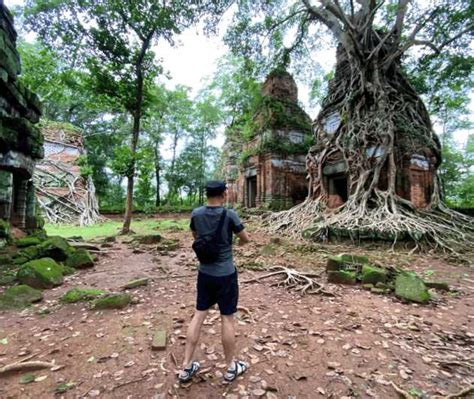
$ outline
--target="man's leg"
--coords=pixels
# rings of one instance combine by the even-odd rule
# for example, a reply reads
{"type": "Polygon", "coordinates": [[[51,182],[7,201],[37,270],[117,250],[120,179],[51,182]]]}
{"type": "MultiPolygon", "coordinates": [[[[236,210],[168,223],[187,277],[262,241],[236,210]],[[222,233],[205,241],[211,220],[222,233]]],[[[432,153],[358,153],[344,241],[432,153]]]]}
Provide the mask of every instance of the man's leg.
{"type": "Polygon", "coordinates": [[[235,351],[235,334],[234,315],[221,315],[222,333],[222,342],[224,350],[225,358],[228,367],[232,368],[234,367],[233,363],[235,351]]]}
{"type": "Polygon", "coordinates": [[[207,315],[208,310],[202,311],[196,310],[192,320],[188,328],[186,342],[185,353],[185,357],[183,363],[183,368],[188,368],[191,364],[196,346],[199,339],[201,327],[207,315]]]}

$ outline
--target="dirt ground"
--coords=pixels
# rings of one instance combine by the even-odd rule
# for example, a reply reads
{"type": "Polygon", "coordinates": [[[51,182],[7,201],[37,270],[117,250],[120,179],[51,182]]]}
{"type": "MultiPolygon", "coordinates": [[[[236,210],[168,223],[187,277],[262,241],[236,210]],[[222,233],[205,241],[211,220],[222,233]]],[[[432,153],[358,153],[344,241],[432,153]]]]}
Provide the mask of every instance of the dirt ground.
{"type": "Polygon", "coordinates": [[[189,231],[164,231],[165,238],[179,240],[179,249],[157,251],[156,245],[133,248],[124,237],[100,254],[95,267],[67,277],[64,285],[44,292],[45,301],[23,311],[0,313],[0,363],[0,367],[25,359],[54,362],[58,367],[34,371],[36,381],[26,384],[19,383],[24,371],[0,376],[0,398],[17,398],[201,398],[398,398],[396,387],[405,391],[412,397],[441,397],[461,391],[474,383],[474,275],[472,267],[450,264],[436,256],[410,255],[405,251],[393,252],[377,246],[319,245],[271,237],[253,221],[247,223],[254,243],[236,249],[236,263],[239,270],[241,310],[237,313],[238,357],[250,364],[249,371],[232,384],[224,384],[222,378],[225,368],[220,338],[220,320],[217,310],[211,310],[203,329],[195,358],[201,362],[202,372],[191,383],[180,387],[176,382],[176,371],[183,358],[186,327],[194,311],[196,263],[192,251],[189,231]],[[327,284],[325,274],[321,273],[321,283],[336,296],[310,295],[303,296],[273,284],[279,280],[272,278],[250,283],[244,281],[268,273],[264,269],[279,265],[316,272],[323,271],[327,256],[341,252],[364,253],[374,262],[413,269],[431,280],[447,281],[455,292],[447,293],[436,292],[432,303],[425,306],[403,303],[394,297],[371,294],[358,287],[327,284]],[[135,303],[122,310],[92,311],[87,303],[63,304],[57,302],[62,294],[74,287],[95,287],[115,292],[131,279],[150,277],[150,285],[130,290],[135,303]],[[168,338],[166,351],[151,351],[151,342],[154,331],[166,329],[168,338]],[[58,388],[68,389],[63,393],[55,393],[58,388]]]}

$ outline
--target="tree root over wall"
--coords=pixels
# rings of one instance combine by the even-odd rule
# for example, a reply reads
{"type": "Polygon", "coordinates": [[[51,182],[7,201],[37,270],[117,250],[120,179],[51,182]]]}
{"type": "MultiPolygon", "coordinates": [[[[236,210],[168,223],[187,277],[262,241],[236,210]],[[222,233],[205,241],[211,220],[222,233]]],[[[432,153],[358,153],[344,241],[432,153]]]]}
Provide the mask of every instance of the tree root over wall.
{"type": "Polygon", "coordinates": [[[86,225],[94,224],[101,219],[97,200],[95,194],[95,188],[91,177],[85,178],[78,174],[71,171],[70,165],[50,160],[43,160],[40,168],[35,169],[34,179],[40,207],[43,215],[50,223],[64,223],[86,225]]]}
{"type": "Polygon", "coordinates": [[[457,254],[473,249],[474,237],[474,224],[472,218],[451,210],[440,203],[436,208],[428,209],[416,209],[407,201],[400,198],[398,207],[390,209],[383,205],[373,208],[366,208],[347,203],[338,209],[326,213],[325,204],[321,201],[308,199],[303,203],[287,211],[276,213],[267,218],[267,225],[273,231],[285,232],[291,236],[326,241],[334,236],[350,238],[354,240],[369,239],[379,239],[389,241],[395,245],[397,241],[408,240],[414,243],[413,251],[435,249],[444,252],[457,254]]]}

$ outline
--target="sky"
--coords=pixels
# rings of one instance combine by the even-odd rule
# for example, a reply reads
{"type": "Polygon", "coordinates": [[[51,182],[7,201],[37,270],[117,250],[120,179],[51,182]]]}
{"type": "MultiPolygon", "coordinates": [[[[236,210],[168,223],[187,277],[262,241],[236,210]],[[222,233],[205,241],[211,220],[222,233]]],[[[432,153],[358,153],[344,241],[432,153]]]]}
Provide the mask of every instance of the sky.
{"type": "MultiPolygon", "coordinates": [[[[228,16],[222,20],[218,36],[207,37],[197,28],[189,28],[176,38],[177,45],[173,47],[164,42],[154,48],[157,57],[163,60],[163,68],[169,72],[172,78],[165,82],[170,89],[179,84],[189,86],[195,95],[204,85],[205,79],[213,75],[216,69],[217,61],[226,54],[227,49],[222,39],[230,17],[228,16]]],[[[299,91],[299,98],[305,109],[312,118],[316,118],[318,107],[310,107],[309,97],[310,89],[295,76],[299,91]]],[[[335,49],[322,51],[315,56],[321,65],[325,73],[329,72],[335,65],[335,49]]],[[[466,142],[469,131],[461,131],[456,133],[455,139],[461,144],[466,142]]],[[[25,0],[5,0],[6,7],[10,7],[23,4],[25,0]]],[[[223,133],[219,132],[217,138],[212,144],[221,147],[224,141],[223,133]]],[[[471,116],[474,112],[474,96],[471,96],[471,116]]]]}

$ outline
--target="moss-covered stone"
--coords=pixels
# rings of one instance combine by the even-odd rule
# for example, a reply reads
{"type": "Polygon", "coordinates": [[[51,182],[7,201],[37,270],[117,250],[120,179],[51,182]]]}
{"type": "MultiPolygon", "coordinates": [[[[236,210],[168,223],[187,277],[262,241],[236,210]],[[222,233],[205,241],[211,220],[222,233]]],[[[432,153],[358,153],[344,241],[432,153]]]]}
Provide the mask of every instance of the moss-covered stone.
{"type": "Polygon", "coordinates": [[[430,299],[430,295],[428,291],[426,286],[421,278],[412,272],[402,272],[397,275],[395,283],[395,294],[398,298],[403,299],[409,301],[420,303],[427,303],[430,299]]]}
{"type": "Polygon", "coordinates": [[[122,287],[125,289],[131,289],[136,288],[142,286],[147,286],[149,283],[149,278],[141,278],[139,279],[133,280],[129,282],[122,287]]]}
{"type": "Polygon", "coordinates": [[[343,284],[352,285],[356,284],[356,273],[351,271],[348,271],[338,270],[336,271],[329,271],[328,274],[328,282],[338,284],[343,284]]]}
{"type": "Polygon", "coordinates": [[[35,288],[51,288],[63,284],[63,267],[50,258],[44,258],[42,259],[33,260],[26,263],[20,268],[17,274],[17,277],[20,282],[35,288]]]}
{"type": "Polygon", "coordinates": [[[164,239],[159,245],[158,243],[157,250],[160,251],[173,251],[179,248],[179,241],[175,240],[164,239]]]}
{"type": "Polygon", "coordinates": [[[131,301],[131,295],[124,293],[112,293],[105,296],[94,301],[92,308],[97,310],[102,309],[121,309],[127,306],[131,301]]]}
{"type": "Polygon", "coordinates": [[[17,265],[21,265],[29,261],[30,259],[26,257],[22,256],[17,256],[13,259],[12,260],[13,264],[17,265]]]}
{"type": "Polygon", "coordinates": [[[442,291],[450,291],[450,289],[448,283],[444,282],[426,281],[424,281],[424,285],[425,283],[426,287],[436,289],[442,291]]]}
{"type": "Polygon", "coordinates": [[[344,254],[340,254],[339,256],[342,261],[348,263],[361,265],[368,264],[369,261],[367,256],[362,255],[344,254]]]}
{"type": "Polygon", "coordinates": [[[42,257],[41,254],[41,249],[39,245],[34,245],[36,246],[30,246],[23,249],[19,251],[15,257],[15,259],[18,258],[25,258],[29,260],[37,259],[42,257]]]}
{"type": "Polygon", "coordinates": [[[58,236],[49,237],[49,238],[39,245],[39,250],[42,257],[48,257],[53,259],[57,261],[65,261],[74,251],[73,249],[64,238],[58,236]]]}
{"type": "Polygon", "coordinates": [[[327,261],[326,270],[327,271],[332,271],[343,270],[344,266],[344,262],[343,262],[341,257],[339,256],[330,256],[327,261]]]}
{"type": "Polygon", "coordinates": [[[19,285],[8,288],[3,295],[0,295],[0,309],[19,309],[27,307],[31,304],[42,300],[43,296],[42,292],[27,285],[19,285]]]}
{"type": "Polygon", "coordinates": [[[41,240],[38,237],[34,236],[26,236],[28,237],[21,238],[17,240],[16,241],[16,246],[20,248],[35,246],[41,244],[41,240]]]}
{"type": "Polygon", "coordinates": [[[152,245],[161,242],[162,238],[163,237],[159,234],[149,234],[151,235],[146,235],[134,237],[136,238],[133,240],[141,244],[148,245],[152,245]]]}
{"type": "Polygon", "coordinates": [[[105,294],[106,292],[102,290],[98,289],[90,288],[73,288],[65,293],[62,297],[60,301],[67,303],[73,303],[83,301],[89,301],[97,298],[105,294]]]}
{"type": "Polygon", "coordinates": [[[367,284],[371,283],[375,285],[375,284],[379,283],[384,283],[387,281],[388,275],[387,271],[383,269],[369,265],[363,265],[361,273],[361,281],[363,284],[367,284]]]}
{"type": "Polygon", "coordinates": [[[375,288],[374,285],[369,283],[370,284],[363,284],[362,287],[364,290],[369,290],[369,291],[373,288],[375,288]]]}
{"type": "Polygon", "coordinates": [[[91,255],[87,250],[83,249],[78,249],[68,257],[66,261],[66,265],[73,268],[78,269],[82,269],[92,267],[94,266],[94,261],[91,255]]]}

